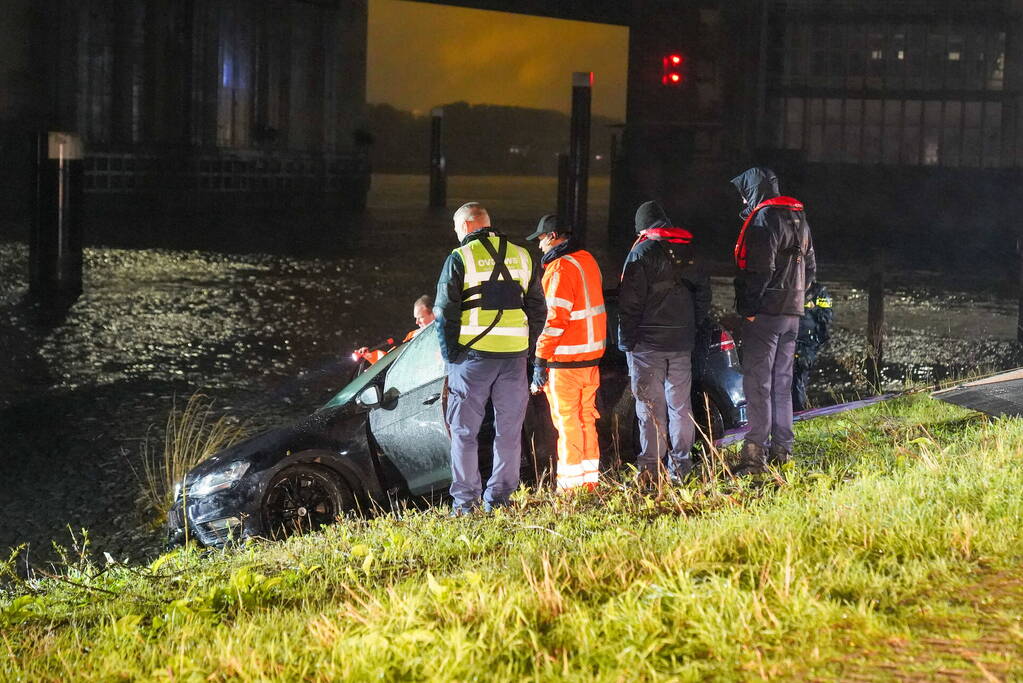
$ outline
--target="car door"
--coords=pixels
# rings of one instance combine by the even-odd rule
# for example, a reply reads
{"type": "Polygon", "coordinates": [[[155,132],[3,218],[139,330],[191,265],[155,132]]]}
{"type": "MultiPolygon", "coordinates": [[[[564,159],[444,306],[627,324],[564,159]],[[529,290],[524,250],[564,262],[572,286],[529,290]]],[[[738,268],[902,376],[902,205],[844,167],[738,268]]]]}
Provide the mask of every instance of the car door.
{"type": "Polygon", "coordinates": [[[388,370],[384,383],[383,402],[370,413],[370,431],[383,453],[405,478],[410,492],[419,495],[446,488],[451,482],[450,461],[450,439],[444,419],[442,395],[446,376],[435,329],[431,326],[425,329],[397,352],[401,354],[388,370]]]}

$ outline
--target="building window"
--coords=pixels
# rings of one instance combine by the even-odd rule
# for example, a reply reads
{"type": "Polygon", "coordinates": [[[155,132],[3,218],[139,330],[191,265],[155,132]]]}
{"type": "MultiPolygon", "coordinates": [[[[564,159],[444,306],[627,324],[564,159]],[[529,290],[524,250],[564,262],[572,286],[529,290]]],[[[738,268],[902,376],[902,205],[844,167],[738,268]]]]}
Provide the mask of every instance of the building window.
{"type": "Polygon", "coordinates": [[[804,144],[803,136],[804,122],[804,113],[805,101],[801,98],[787,98],[785,106],[785,132],[784,147],[788,149],[802,149],[804,144]]]}
{"type": "Polygon", "coordinates": [[[850,99],[845,102],[846,109],[844,126],[845,134],[845,151],[844,160],[848,162],[861,162],[862,138],[862,121],[864,104],[862,99],[850,99]]]}
{"type": "Polygon", "coordinates": [[[923,165],[937,165],[939,161],[939,147],[941,139],[941,117],[942,103],[938,101],[928,101],[924,103],[923,160],[923,165]]]}
{"type": "Polygon", "coordinates": [[[961,162],[962,140],[963,123],[962,119],[963,113],[962,103],[957,101],[946,101],[944,105],[944,114],[943,135],[941,143],[941,165],[946,166],[959,166],[961,162]]]}
{"type": "Polygon", "coordinates": [[[986,167],[997,167],[1002,165],[1002,119],[1003,115],[1001,102],[989,102],[983,103],[983,155],[982,164],[986,167]]]}
{"type": "Polygon", "coordinates": [[[900,152],[900,163],[908,165],[919,165],[921,161],[921,129],[922,103],[918,100],[907,100],[904,105],[902,138],[900,152]]]}
{"type": "MultiPolygon", "coordinates": [[[[784,41],[777,41],[783,61],[772,73],[775,85],[793,89],[771,98],[770,136],[781,149],[804,150],[809,161],[986,167],[1023,162],[1023,148],[1002,150],[1002,102],[982,98],[979,92],[1003,90],[1006,34],[993,24],[917,19],[917,23],[834,21],[815,17],[786,24],[784,41]],[[905,91],[930,91],[930,98],[903,99],[905,91]]],[[[1023,130],[1023,108],[1019,126],[1023,130]]]]}
{"type": "Polygon", "coordinates": [[[899,163],[899,159],[903,126],[903,100],[888,99],[884,101],[884,127],[882,141],[882,163],[894,165],[899,163]]]}

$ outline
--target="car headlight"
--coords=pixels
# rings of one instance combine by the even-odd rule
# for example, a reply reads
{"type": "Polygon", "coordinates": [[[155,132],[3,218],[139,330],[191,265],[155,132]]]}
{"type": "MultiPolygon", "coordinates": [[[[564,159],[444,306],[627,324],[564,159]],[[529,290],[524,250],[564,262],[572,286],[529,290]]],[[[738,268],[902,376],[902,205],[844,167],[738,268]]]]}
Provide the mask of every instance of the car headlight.
{"type": "Polygon", "coordinates": [[[204,496],[208,494],[229,488],[244,475],[249,466],[249,462],[237,461],[228,465],[222,470],[205,475],[190,485],[188,489],[188,495],[194,497],[204,496]]]}

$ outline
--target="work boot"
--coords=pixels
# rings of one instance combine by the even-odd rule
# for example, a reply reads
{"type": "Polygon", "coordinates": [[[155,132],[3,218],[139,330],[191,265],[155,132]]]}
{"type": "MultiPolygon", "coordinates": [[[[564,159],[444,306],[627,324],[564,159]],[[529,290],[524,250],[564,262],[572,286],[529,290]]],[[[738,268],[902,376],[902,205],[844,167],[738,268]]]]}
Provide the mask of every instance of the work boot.
{"type": "Polygon", "coordinates": [[[460,504],[454,502],[448,516],[453,518],[473,515],[473,514],[479,510],[479,504],[478,501],[476,503],[460,504]]]}
{"type": "Polygon", "coordinates": [[[737,477],[765,473],[767,465],[767,454],[766,449],[758,444],[749,441],[745,441],[740,452],[739,459],[734,468],[732,468],[732,474],[737,477]]]}
{"type": "Polygon", "coordinates": [[[496,501],[490,502],[488,501],[484,501],[482,506],[483,512],[489,514],[500,508],[505,508],[510,506],[510,501],[496,501]]]}
{"type": "Polygon", "coordinates": [[[670,480],[673,484],[683,484],[692,475],[694,468],[694,463],[691,455],[687,455],[674,459],[669,458],[668,464],[668,468],[670,480]]]}
{"type": "Polygon", "coordinates": [[[777,467],[781,467],[791,460],[791,450],[772,444],[768,452],[767,459],[767,464],[777,467]]]}
{"type": "Polygon", "coordinates": [[[655,469],[643,468],[638,473],[636,477],[636,484],[642,493],[655,493],[658,488],[658,473],[655,469]]]}

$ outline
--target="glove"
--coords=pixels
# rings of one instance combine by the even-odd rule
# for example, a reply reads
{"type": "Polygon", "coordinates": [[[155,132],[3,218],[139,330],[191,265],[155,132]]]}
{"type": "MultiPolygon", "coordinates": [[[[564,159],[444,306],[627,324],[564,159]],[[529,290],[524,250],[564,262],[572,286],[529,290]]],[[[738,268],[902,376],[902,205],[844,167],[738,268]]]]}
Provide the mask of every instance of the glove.
{"type": "Polygon", "coordinates": [[[534,364],[533,375],[530,388],[531,393],[534,394],[540,393],[548,382],[549,370],[545,365],[534,364]]]}

